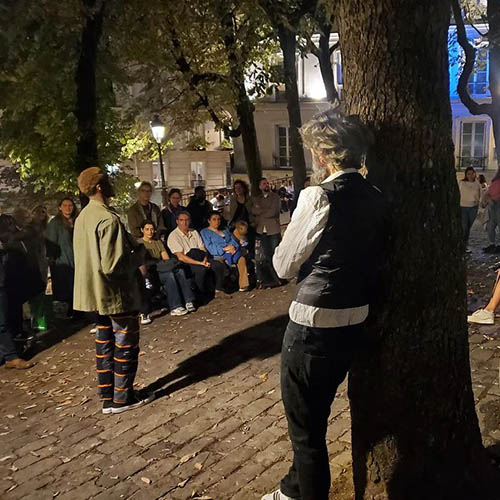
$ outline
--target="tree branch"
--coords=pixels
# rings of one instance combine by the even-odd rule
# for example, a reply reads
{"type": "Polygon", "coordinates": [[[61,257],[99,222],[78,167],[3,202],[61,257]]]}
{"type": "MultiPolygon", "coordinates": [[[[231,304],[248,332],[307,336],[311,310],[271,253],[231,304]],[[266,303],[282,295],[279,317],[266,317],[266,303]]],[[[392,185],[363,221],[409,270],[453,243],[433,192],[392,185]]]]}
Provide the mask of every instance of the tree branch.
{"type": "Polygon", "coordinates": [[[474,68],[476,50],[468,41],[460,6],[459,0],[452,0],[452,7],[457,29],[457,39],[465,54],[465,62],[458,82],[457,91],[462,102],[472,115],[487,114],[491,113],[491,104],[478,104],[470,95],[468,89],[468,81],[474,68]]]}

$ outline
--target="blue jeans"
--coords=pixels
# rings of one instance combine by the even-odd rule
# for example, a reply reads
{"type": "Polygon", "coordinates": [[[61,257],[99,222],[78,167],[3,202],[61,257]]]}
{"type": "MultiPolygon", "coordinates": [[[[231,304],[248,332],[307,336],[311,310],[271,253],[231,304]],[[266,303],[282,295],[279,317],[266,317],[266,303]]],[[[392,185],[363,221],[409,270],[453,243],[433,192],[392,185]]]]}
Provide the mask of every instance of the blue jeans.
{"type": "Polygon", "coordinates": [[[478,206],[473,207],[461,207],[461,217],[463,234],[465,242],[467,243],[469,238],[471,228],[476,218],[478,210],[478,206]]]}
{"type": "Polygon", "coordinates": [[[7,315],[8,307],[6,291],[4,287],[0,287],[0,364],[7,361],[10,361],[18,357],[11,334],[9,327],[7,315]]]}
{"type": "Polygon", "coordinates": [[[496,239],[496,228],[500,226],[500,201],[490,201],[488,207],[488,211],[489,217],[487,225],[488,238],[490,244],[495,245],[496,239]]]}
{"type": "Polygon", "coordinates": [[[355,356],[364,344],[363,338],[364,330],[362,324],[335,328],[315,328],[303,326],[289,321],[283,340],[281,356],[281,390],[294,456],[292,465],[288,473],[281,481],[281,492],[294,499],[309,500],[327,500],[331,481],[326,436],[331,405],[335,397],[337,389],[345,378],[355,356]]]}
{"type": "Polygon", "coordinates": [[[191,287],[191,281],[186,277],[185,270],[181,267],[177,267],[173,272],[160,273],[159,277],[163,287],[167,295],[167,299],[170,310],[180,307],[183,307],[186,303],[195,301],[194,293],[191,287]]]}

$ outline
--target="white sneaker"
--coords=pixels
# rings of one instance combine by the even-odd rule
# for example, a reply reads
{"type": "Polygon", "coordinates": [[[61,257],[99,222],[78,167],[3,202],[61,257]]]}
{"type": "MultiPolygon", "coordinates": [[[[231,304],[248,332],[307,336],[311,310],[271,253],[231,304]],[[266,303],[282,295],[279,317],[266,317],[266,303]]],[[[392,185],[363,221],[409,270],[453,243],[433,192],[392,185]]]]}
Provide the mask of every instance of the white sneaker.
{"type": "Polygon", "coordinates": [[[283,494],[280,489],[277,490],[271,493],[264,495],[261,500],[294,500],[294,499],[283,494]]]}
{"type": "Polygon", "coordinates": [[[152,319],[150,318],[149,314],[140,314],[140,323],[143,325],[147,325],[152,323],[152,319]]]}
{"type": "Polygon", "coordinates": [[[193,302],[187,302],[186,304],[186,308],[188,312],[194,312],[196,311],[196,307],[193,302]]]}
{"type": "Polygon", "coordinates": [[[178,307],[174,309],[170,312],[171,317],[172,316],[182,316],[188,314],[188,310],[187,310],[183,307],[178,307]]]}
{"type": "Polygon", "coordinates": [[[96,334],[97,332],[97,326],[94,326],[94,327],[90,329],[89,333],[92,334],[96,334]]]}
{"type": "Polygon", "coordinates": [[[474,323],[490,325],[494,325],[494,312],[488,311],[484,309],[479,309],[472,314],[468,316],[467,319],[469,323],[474,323]]]}

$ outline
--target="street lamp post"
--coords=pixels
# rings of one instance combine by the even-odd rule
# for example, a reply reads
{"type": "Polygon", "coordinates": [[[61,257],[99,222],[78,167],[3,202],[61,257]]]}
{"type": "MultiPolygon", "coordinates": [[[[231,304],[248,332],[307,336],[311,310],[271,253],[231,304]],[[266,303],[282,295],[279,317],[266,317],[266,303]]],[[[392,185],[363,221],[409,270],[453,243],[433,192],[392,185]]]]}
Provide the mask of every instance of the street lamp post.
{"type": "Polygon", "coordinates": [[[161,189],[162,203],[166,207],[168,203],[167,197],[166,186],[166,181],[163,161],[162,154],[161,144],[165,136],[165,127],[159,118],[160,117],[156,114],[153,119],[150,123],[152,134],[157,144],[158,148],[160,167],[161,184],[162,183],[161,189]]]}

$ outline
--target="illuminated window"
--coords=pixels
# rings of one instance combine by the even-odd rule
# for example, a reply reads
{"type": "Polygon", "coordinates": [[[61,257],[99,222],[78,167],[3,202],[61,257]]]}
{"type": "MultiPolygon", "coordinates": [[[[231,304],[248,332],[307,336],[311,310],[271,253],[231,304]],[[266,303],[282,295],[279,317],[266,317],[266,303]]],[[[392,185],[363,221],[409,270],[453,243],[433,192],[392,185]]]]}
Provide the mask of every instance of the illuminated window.
{"type": "Polygon", "coordinates": [[[291,165],[290,158],[291,154],[290,145],[290,140],[289,127],[277,126],[277,166],[281,168],[284,167],[290,167],[291,165]]]}

